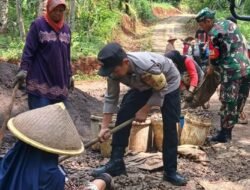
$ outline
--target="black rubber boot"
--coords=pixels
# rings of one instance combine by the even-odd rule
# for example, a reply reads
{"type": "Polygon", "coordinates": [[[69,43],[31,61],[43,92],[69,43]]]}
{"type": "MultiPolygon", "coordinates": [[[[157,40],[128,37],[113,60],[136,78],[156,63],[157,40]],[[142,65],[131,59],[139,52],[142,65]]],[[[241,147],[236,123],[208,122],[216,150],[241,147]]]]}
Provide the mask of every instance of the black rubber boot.
{"type": "Polygon", "coordinates": [[[123,159],[125,151],[125,147],[113,147],[112,149],[111,158],[107,164],[92,171],[91,175],[95,177],[99,176],[103,173],[107,173],[111,175],[113,177],[121,175],[126,175],[126,169],[125,164],[123,159]]]}
{"type": "Polygon", "coordinates": [[[187,184],[187,180],[179,174],[177,173],[170,174],[164,173],[164,175],[163,179],[166,181],[167,181],[176,186],[185,186],[187,184]]]}
{"type": "Polygon", "coordinates": [[[229,129],[228,128],[227,134],[230,141],[232,140],[232,132],[233,128],[229,129]]]}
{"type": "Polygon", "coordinates": [[[230,142],[232,138],[232,129],[224,128],[222,128],[218,133],[217,135],[213,136],[210,140],[210,141],[224,143],[230,142]]]}

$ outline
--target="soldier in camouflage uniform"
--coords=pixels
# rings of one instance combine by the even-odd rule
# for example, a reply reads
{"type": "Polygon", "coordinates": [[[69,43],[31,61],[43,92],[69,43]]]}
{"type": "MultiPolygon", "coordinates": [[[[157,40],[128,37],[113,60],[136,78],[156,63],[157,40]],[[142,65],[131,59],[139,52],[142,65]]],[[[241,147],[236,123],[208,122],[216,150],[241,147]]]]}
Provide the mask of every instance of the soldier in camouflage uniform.
{"type": "MultiPolygon", "coordinates": [[[[244,110],[245,103],[246,101],[248,99],[244,97],[244,96],[240,97],[245,99],[244,100],[245,102],[243,102],[240,106],[242,107],[239,107],[240,112],[238,122],[238,124],[248,124],[248,119],[246,115],[243,110],[244,110]]],[[[230,16],[225,19],[228,20],[229,20],[233,22],[237,25],[237,20],[234,16],[230,16]]],[[[244,92],[240,94],[246,94],[249,92],[249,88],[247,91],[247,88],[245,88],[246,92],[244,93],[244,92]]],[[[244,39],[244,40],[247,45],[247,42],[245,38],[244,39]]],[[[247,83],[245,84],[246,86],[249,81],[248,82],[246,81],[247,83]]],[[[249,55],[248,56],[249,58],[249,55]]]]}
{"type": "Polygon", "coordinates": [[[215,67],[219,70],[221,78],[221,83],[220,100],[222,104],[220,112],[221,120],[221,129],[219,133],[215,136],[211,138],[212,141],[221,142],[227,142],[231,140],[232,136],[232,130],[234,126],[238,121],[239,113],[243,110],[249,91],[250,62],[247,53],[247,46],[244,40],[244,38],[236,24],[228,20],[226,20],[215,22],[215,12],[209,9],[210,8],[205,8],[198,13],[196,20],[199,24],[201,28],[208,32],[209,37],[210,55],[210,66],[208,70],[208,74],[212,73],[215,67]]]}

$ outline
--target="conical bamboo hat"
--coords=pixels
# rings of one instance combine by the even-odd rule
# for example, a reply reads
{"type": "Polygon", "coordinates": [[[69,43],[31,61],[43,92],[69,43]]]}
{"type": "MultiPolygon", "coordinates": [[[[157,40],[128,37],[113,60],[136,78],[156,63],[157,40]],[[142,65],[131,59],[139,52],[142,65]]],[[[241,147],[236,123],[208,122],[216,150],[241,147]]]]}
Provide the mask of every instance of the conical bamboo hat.
{"type": "Polygon", "coordinates": [[[9,130],[20,140],[32,146],[47,152],[63,155],[74,155],[81,154],[84,150],[84,146],[74,124],[63,103],[58,103],[60,104],[56,104],[28,111],[24,113],[20,114],[13,118],[9,120],[8,125],[9,130]]]}

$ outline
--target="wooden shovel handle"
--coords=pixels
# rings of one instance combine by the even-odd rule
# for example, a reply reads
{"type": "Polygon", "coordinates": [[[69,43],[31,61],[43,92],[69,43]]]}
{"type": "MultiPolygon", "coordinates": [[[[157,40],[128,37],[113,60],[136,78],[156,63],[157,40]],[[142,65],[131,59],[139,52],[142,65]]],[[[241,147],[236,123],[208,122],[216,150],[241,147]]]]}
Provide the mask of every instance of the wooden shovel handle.
{"type": "Polygon", "coordinates": [[[7,126],[7,123],[11,116],[11,114],[15,98],[16,98],[16,94],[19,87],[19,83],[17,83],[14,87],[12,94],[10,103],[6,110],[4,114],[4,120],[0,130],[0,148],[2,145],[2,143],[4,136],[7,126]]]}
{"type": "MultiPolygon", "coordinates": [[[[132,118],[128,120],[121,124],[116,127],[115,127],[109,132],[112,134],[113,134],[119,131],[124,128],[129,124],[133,122],[134,118],[132,118]]],[[[85,149],[89,148],[90,147],[98,142],[99,142],[99,138],[98,137],[85,144],[85,149]]],[[[66,160],[67,159],[68,159],[72,156],[62,156],[61,158],[60,156],[59,163],[60,163],[66,160]]]]}

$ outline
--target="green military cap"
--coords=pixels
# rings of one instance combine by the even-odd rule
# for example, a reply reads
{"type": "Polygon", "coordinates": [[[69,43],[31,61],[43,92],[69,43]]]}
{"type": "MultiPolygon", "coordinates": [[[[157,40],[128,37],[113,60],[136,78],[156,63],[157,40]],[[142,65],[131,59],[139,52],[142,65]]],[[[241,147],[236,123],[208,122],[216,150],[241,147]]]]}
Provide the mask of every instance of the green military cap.
{"type": "Polygon", "coordinates": [[[197,22],[200,22],[208,18],[210,19],[214,19],[215,17],[215,13],[216,15],[215,11],[212,10],[206,7],[206,8],[203,9],[197,14],[196,19],[197,22]]]}

